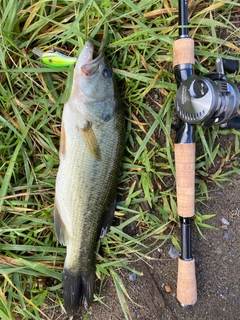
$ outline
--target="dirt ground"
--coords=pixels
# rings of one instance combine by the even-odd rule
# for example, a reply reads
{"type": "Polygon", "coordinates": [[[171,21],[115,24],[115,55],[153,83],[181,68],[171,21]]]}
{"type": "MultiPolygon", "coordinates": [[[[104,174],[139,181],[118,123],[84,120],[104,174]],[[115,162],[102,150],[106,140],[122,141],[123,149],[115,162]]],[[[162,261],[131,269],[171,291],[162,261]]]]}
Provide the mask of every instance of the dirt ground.
{"type": "MultiPolygon", "coordinates": [[[[121,270],[121,275],[128,292],[135,304],[128,300],[128,304],[132,320],[173,320],[177,319],[232,320],[240,319],[240,292],[239,288],[240,280],[240,249],[239,245],[240,233],[240,176],[234,175],[231,181],[223,184],[224,188],[220,189],[216,186],[211,186],[210,194],[211,198],[203,205],[196,204],[196,209],[203,214],[217,214],[209,222],[218,229],[202,229],[205,240],[193,226],[192,243],[193,251],[196,262],[196,268],[198,299],[194,307],[183,308],[176,299],[177,258],[171,258],[168,253],[171,246],[170,242],[155,250],[151,256],[157,260],[145,262],[139,261],[131,265],[137,270],[143,272],[143,276],[137,276],[134,282],[129,279],[129,272],[121,270]],[[166,293],[166,284],[170,291],[166,293]],[[222,222],[222,217],[227,220],[222,222]]],[[[112,280],[108,278],[105,282],[102,292],[103,300],[107,307],[98,302],[94,302],[88,320],[125,320],[112,280]]],[[[48,310],[44,310],[50,319],[57,320],[67,320],[67,316],[62,313],[60,307],[52,307],[48,310]]],[[[84,319],[84,312],[74,317],[74,320],[84,319]]]]}

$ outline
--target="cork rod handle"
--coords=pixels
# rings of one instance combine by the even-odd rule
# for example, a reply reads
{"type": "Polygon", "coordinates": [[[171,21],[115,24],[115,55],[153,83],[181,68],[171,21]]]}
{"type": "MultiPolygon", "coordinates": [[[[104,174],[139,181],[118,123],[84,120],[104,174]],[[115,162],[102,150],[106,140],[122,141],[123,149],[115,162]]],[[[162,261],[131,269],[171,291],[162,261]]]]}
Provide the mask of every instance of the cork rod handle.
{"type": "MultiPolygon", "coordinates": [[[[178,215],[184,218],[190,218],[194,215],[195,209],[195,143],[180,143],[175,145],[175,157],[176,177],[177,195],[177,199],[178,215]]],[[[182,305],[194,305],[197,300],[197,288],[195,270],[195,261],[191,256],[188,260],[184,260],[179,257],[178,262],[177,298],[182,305]]]]}
{"type": "Polygon", "coordinates": [[[194,305],[196,303],[197,299],[197,288],[195,270],[195,260],[193,259],[189,261],[185,261],[180,258],[178,260],[178,269],[177,290],[177,298],[180,303],[184,306],[190,305],[194,305]]]}
{"type": "Polygon", "coordinates": [[[174,41],[173,48],[173,66],[175,66],[183,64],[190,64],[194,65],[195,61],[194,56],[194,40],[190,38],[181,38],[174,41]]]}
{"type": "Polygon", "coordinates": [[[178,215],[185,218],[189,218],[193,216],[195,211],[195,143],[190,143],[186,144],[184,143],[175,144],[175,158],[176,176],[177,198],[178,215]]]}

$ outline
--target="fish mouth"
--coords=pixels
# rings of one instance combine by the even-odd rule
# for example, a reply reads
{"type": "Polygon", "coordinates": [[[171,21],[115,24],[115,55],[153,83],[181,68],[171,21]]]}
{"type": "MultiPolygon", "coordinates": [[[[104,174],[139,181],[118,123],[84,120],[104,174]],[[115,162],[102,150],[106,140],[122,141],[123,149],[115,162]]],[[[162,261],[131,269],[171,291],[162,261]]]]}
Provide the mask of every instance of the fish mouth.
{"type": "Polygon", "coordinates": [[[92,76],[98,71],[99,65],[102,60],[104,57],[102,50],[96,58],[94,58],[94,46],[92,41],[88,40],[82,50],[78,59],[78,60],[80,63],[80,65],[79,66],[83,74],[88,77],[91,76],[92,76]]]}

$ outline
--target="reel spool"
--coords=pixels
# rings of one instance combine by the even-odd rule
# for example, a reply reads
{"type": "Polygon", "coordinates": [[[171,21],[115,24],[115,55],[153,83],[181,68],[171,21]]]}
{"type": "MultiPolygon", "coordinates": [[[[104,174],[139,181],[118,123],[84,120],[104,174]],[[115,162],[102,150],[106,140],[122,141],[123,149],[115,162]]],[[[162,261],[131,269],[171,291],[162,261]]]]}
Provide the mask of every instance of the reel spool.
{"type": "Polygon", "coordinates": [[[240,94],[236,85],[225,76],[224,72],[222,59],[218,59],[216,62],[218,72],[209,73],[199,76],[194,75],[182,82],[178,89],[176,97],[176,111],[179,117],[185,122],[191,124],[199,124],[202,126],[210,126],[214,124],[222,124],[226,122],[237,115],[240,105],[240,94]]]}

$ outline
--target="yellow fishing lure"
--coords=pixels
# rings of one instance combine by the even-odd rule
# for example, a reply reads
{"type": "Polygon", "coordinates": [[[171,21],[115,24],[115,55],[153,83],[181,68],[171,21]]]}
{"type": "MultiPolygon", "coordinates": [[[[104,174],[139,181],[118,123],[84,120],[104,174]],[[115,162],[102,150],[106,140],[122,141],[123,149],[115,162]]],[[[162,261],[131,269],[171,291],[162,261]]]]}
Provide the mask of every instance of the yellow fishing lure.
{"type": "Polygon", "coordinates": [[[55,49],[52,49],[46,52],[44,52],[40,49],[36,47],[37,48],[33,48],[32,52],[41,58],[42,62],[48,66],[50,67],[59,68],[64,67],[68,67],[74,64],[77,60],[77,58],[68,56],[55,49]]]}

